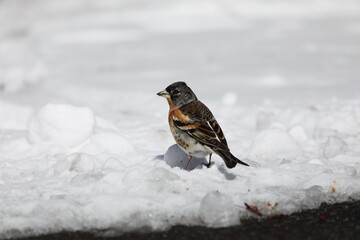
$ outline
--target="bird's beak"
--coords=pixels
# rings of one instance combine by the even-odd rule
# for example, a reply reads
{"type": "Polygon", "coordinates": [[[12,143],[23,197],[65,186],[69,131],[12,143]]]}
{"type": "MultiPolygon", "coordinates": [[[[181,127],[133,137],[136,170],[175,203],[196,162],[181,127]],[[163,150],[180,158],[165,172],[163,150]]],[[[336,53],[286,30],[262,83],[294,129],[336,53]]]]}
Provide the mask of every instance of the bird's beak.
{"type": "Polygon", "coordinates": [[[157,95],[165,98],[169,98],[170,97],[169,93],[165,90],[162,91],[158,93],[157,94],[157,95]]]}

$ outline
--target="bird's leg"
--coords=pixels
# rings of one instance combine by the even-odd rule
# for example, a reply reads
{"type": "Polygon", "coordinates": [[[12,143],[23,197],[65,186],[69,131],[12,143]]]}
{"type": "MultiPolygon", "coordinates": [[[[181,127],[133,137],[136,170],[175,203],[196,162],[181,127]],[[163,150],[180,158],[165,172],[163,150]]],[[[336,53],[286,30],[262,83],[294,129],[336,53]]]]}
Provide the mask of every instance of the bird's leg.
{"type": "Polygon", "coordinates": [[[187,170],[191,160],[192,160],[192,156],[190,154],[188,157],[188,161],[186,165],[186,168],[185,169],[187,170]]]}
{"type": "Polygon", "coordinates": [[[207,164],[204,163],[202,164],[208,168],[211,166],[211,162],[212,152],[209,156],[209,163],[207,164]]]}

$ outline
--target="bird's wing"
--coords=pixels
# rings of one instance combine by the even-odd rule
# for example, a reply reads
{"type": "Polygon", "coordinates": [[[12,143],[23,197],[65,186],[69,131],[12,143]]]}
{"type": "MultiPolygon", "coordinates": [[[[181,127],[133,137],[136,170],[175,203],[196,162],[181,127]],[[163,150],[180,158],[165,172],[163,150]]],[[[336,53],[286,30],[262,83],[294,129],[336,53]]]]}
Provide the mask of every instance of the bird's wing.
{"type": "Polygon", "coordinates": [[[210,110],[203,104],[199,101],[182,106],[179,110],[186,117],[177,117],[178,113],[173,115],[173,121],[175,126],[180,129],[187,132],[191,136],[201,143],[209,147],[215,151],[220,150],[229,151],[226,140],[223,133],[221,128],[218,123],[213,116],[210,110]]]}

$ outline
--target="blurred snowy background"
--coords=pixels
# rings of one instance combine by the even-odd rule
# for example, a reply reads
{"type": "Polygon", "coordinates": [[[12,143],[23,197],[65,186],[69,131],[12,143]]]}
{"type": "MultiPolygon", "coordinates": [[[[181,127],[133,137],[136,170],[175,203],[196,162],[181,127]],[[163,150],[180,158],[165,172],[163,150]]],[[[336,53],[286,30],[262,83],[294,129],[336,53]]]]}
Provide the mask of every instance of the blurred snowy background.
{"type": "Polygon", "coordinates": [[[242,206],[244,202],[255,205],[265,214],[289,213],[318,206],[322,202],[337,202],[360,197],[360,0],[186,0],[182,1],[166,0],[0,0],[0,237],[64,230],[111,229],[126,231],[141,227],[164,229],[175,224],[197,224],[209,226],[227,226],[239,223],[239,218],[250,216],[242,206]],[[183,171],[179,159],[186,157],[176,147],[167,126],[167,103],[155,94],[177,80],[186,81],[202,101],[208,105],[221,124],[233,153],[251,164],[251,168],[239,167],[227,171],[220,158],[214,157],[216,164],[207,170],[193,164],[194,171],[183,171]]]}
{"type": "Polygon", "coordinates": [[[330,97],[339,95],[349,97],[356,94],[359,84],[360,3],[356,0],[346,0],[340,3],[335,0],[271,1],[259,0],[163,1],[73,0],[55,1],[33,0],[1,0],[0,11],[1,24],[0,35],[1,42],[0,49],[1,57],[0,68],[2,88],[9,91],[17,89],[24,85],[41,84],[70,84],[97,85],[101,88],[120,83],[132,90],[156,90],[161,86],[177,79],[188,81],[190,85],[196,87],[201,94],[212,95],[215,91],[200,87],[205,82],[217,90],[235,89],[239,96],[250,97],[260,92],[259,96],[277,96],[290,91],[297,97],[305,95],[312,97],[319,95],[330,97]]]}

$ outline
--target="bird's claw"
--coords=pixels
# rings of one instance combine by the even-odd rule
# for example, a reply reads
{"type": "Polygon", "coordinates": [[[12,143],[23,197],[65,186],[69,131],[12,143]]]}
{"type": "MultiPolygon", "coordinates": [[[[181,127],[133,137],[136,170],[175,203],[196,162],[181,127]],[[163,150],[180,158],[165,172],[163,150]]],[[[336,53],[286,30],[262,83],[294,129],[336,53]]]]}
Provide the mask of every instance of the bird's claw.
{"type": "Polygon", "coordinates": [[[202,163],[202,165],[207,166],[205,167],[210,168],[213,164],[214,166],[214,162],[210,162],[208,163],[202,163]]]}

